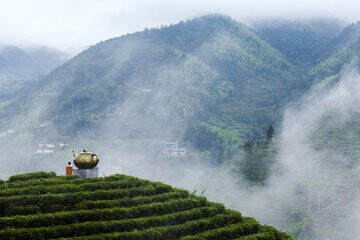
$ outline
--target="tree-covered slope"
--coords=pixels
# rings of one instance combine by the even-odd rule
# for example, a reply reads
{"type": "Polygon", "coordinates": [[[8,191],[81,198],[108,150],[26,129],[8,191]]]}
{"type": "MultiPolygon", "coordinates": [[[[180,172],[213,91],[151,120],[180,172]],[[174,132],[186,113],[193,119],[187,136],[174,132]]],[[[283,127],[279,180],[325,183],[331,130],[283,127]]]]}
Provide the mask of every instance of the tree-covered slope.
{"type": "MultiPolygon", "coordinates": [[[[59,167],[57,160],[68,155],[66,148],[55,153],[52,161],[41,155],[33,154],[32,146],[47,142],[65,142],[70,146],[87,144],[99,151],[106,152],[108,156],[144,155],[153,164],[160,165],[161,172],[164,163],[186,160],[187,167],[192,170],[197,160],[215,160],[219,167],[230,169],[236,179],[242,184],[266,189],[271,184],[268,180],[281,172],[277,167],[279,162],[277,134],[282,121],[283,108],[287,103],[300,101],[305,106],[314,106],[341,80],[340,76],[344,66],[359,55],[360,32],[359,23],[350,25],[339,34],[340,27],[329,22],[321,24],[280,21],[276,24],[257,25],[254,31],[227,17],[216,15],[209,15],[165,27],[150,29],[108,40],[94,45],[37,82],[10,103],[0,102],[1,127],[8,131],[7,125],[21,126],[16,135],[4,134],[1,151],[12,158],[3,169],[54,169],[59,167]],[[176,159],[161,155],[165,141],[177,141],[188,150],[186,157],[176,159]],[[15,121],[8,121],[10,115],[16,115],[15,121]],[[119,146],[127,151],[117,151],[119,146]]],[[[335,238],[345,232],[337,214],[341,215],[344,222],[349,220],[342,210],[346,199],[356,199],[356,189],[360,139],[359,114],[351,111],[336,115],[331,109],[318,120],[321,124],[309,137],[312,154],[298,154],[293,166],[309,161],[315,156],[312,178],[294,184],[296,191],[293,198],[279,200],[280,209],[275,218],[283,224],[278,225],[294,236],[304,239],[335,238]],[[339,116],[348,116],[342,123],[337,122],[339,116]],[[323,233],[323,228],[331,229],[323,233]]],[[[35,200],[30,200],[29,206],[11,206],[3,214],[43,214],[41,206],[32,206],[35,200]]],[[[40,194],[58,189],[52,186],[48,188],[22,188],[14,191],[21,196],[36,191],[40,194]]],[[[45,206],[54,207],[53,212],[67,210],[85,210],[72,202],[67,208],[37,199],[45,206]]],[[[308,118],[296,118],[305,129],[287,140],[290,144],[306,132],[308,118]]],[[[332,104],[326,104],[313,111],[310,115],[341,103],[345,95],[332,104]]],[[[11,196],[13,192],[6,190],[5,197],[15,201],[25,201],[22,196],[17,200],[11,196]]],[[[262,234],[242,239],[263,239],[268,233],[262,234]]],[[[60,186],[67,191],[80,191],[78,188],[60,186]]],[[[64,203],[74,195],[59,196],[64,203]]],[[[207,239],[218,239],[212,232],[207,239]]],[[[48,226],[44,226],[45,231],[56,231],[48,226]]],[[[95,230],[109,227],[96,225],[95,230]]],[[[145,236],[135,232],[134,238],[145,236]]],[[[162,232],[164,228],[150,229],[162,232]]],[[[349,85],[356,89],[355,81],[349,85]]],[[[71,232],[82,229],[83,224],[71,232]]],[[[355,99],[349,106],[359,101],[355,99]]],[[[125,237],[121,232],[118,237],[125,237]]],[[[99,202],[106,205],[111,203],[99,202]]]]}
{"type": "Polygon", "coordinates": [[[338,75],[345,65],[349,63],[360,56],[360,22],[351,24],[344,29],[330,44],[329,50],[323,59],[316,65],[309,70],[310,75],[317,80],[321,80],[325,78],[330,76],[334,76],[338,75]]]}
{"type": "Polygon", "coordinates": [[[20,100],[27,96],[26,92],[32,89],[32,85],[36,83],[42,75],[47,75],[50,71],[64,63],[67,54],[55,50],[44,47],[39,47],[26,49],[22,49],[14,46],[4,45],[0,45],[0,102],[1,122],[3,127],[0,127],[3,131],[4,124],[9,122],[8,116],[12,116],[21,112],[21,107],[24,102],[20,100]]]}
{"type": "Polygon", "coordinates": [[[4,74],[8,73],[16,75],[24,80],[24,81],[33,79],[43,74],[47,74],[56,67],[63,63],[66,55],[62,52],[51,49],[45,47],[41,47],[26,49],[22,49],[15,46],[11,46],[7,45],[3,46],[0,45],[0,72],[4,74]]]}
{"type": "Polygon", "coordinates": [[[9,45],[1,46],[0,44],[0,98],[5,99],[11,96],[31,81],[37,80],[37,78],[48,73],[56,67],[60,65],[64,62],[65,57],[64,53],[42,47],[24,50],[14,46],[7,46],[9,45]]]}
{"type": "MultiPolygon", "coordinates": [[[[115,137],[152,137],[161,135],[181,139],[187,129],[192,129],[204,122],[209,126],[235,130],[241,139],[262,137],[266,128],[272,123],[279,121],[284,104],[300,95],[307,86],[303,81],[304,75],[300,74],[285,57],[245,26],[221,15],[210,15],[158,29],[148,29],[144,31],[126,35],[99,43],[84,51],[74,58],[45,77],[26,99],[25,110],[32,113],[40,104],[43,108],[40,115],[42,120],[52,122],[61,134],[73,135],[83,130],[112,127],[111,135],[115,137]]],[[[98,137],[104,131],[98,131],[98,137]]]]}
{"type": "Polygon", "coordinates": [[[311,68],[315,65],[332,49],[333,45],[332,41],[339,35],[343,28],[343,23],[336,19],[318,18],[320,19],[301,20],[295,21],[280,19],[267,19],[262,21],[258,21],[252,24],[252,26],[257,34],[279,51],[292,63],[299,67],[311,68]]]}
{"type": "Polygon", "coordinates": [[[21,240],[32,239],[124,239],[169,240],[173,239],[194,240],[207,239],[228,240],[233,239],[252,240],[293,239],[272,227],[260,225],[254,218],[244,216],[233,210],[225,209],[223,205],[207,201],[204,197],[196,196],[184,190],[174,188],[159,182],[153,182],[123,175],[115,175],[101,178],[85,179],[77,177],[59,177],[54,174],[42,172],[38,173],[22,174],[13,176],[7,181],[0,181],[0,238],[21,240]]]}

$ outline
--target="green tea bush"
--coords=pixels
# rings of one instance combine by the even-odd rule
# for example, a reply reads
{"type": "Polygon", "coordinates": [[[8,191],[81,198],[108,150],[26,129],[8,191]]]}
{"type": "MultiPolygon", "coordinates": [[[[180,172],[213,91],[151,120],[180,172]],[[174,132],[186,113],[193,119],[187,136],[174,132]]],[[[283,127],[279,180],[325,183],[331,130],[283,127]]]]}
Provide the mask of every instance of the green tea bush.
{"type": "Polygon", "coordinates": [[[10,208],[6,209],[5,214],[6,216],[19,215],[37,214],[41,212],[41,211],[40,207],[36,206],[11,206],[10,208]]]}
{"type": "MultiPolygon", "coordinates": [[[[184,190],[174,190],[176,191],[165,193],[161,193],[156,195],[148,196],[132,197],[134,198],[127,197],[119,199],[113,200],[86,200],[75,205],[76,206],[70,205],[53,204],[49,206],[41,204],[37,205],[39,206],[30,205],[27,207],[33,208],[35,207],[38,211],[35,213],[49,213],[63,211],[83,210],[88,209],[90,210],[95,209],[136,206],[150,203],[159,202],[163,202],[168,201],[174,199],[179,199],[189,197],[189,193],[184,190]]],[[[10,205],[5,211],[5,216],[19,215],[23,215],[34,214],[34,212],[24,211],[22,213],[21,208],[15,211],[11,211],[13,207],[18,207],[15,205],[10,205]]]]}
{"type": "Polygon", "coordinates": [[[77,240],[108,240],[106,239],[117,240],[161,240],[178,239],[183,236],[195,234],[203,231],[228,225],[229,224],[234,224],[242,220],[241,214],[218,214],[216,216],[204,219],[189,221],[183,224],[175,225],[169,225],[167,226],[150,228],[142,230],[136,230],[129,232],[115,232],[108,234],[103,234],[86,236],[70,238],[59,238],[63,240],[68,240],[72,239],[77,240]]]}
{"type": "Polygon", "coordinates": [[[0,213],[3,217],[7,208],[12,205],[18,205],[20,204],[24,206],[28,205],[32,205],[41,206],[44,208],[50,208],[54,204],[59,204],[69,206],[75,206],[76,204],[85,200],[108,200],[127,197],[132,197],[140,195],[148,196],[172,191],[172,188],[170,186],[163,184],[154,184],[156,185],[143,186],[125,189],[111,190],[104,190],[77,192],[73,193],[59,194],[30,195],[25,195],[6,197],[0,198],[0,213]]]}
{"type": "Polygon", "coordinates": [[[196,196],[185,190],[172,188],[171,186],[158,182],[152,182],[125,175],[114,175],[109,177],[85,179],[74,176],[67,177],[57,176],[53,173],[45,173],[22,174],[10,177],[9,181],[0,181],[0,239],[13,240],[77,239],[82,240],[88,239],[159,240],[179,239],[184,240],[223,240],[227,239],[260,240],[293,240],[285,234],[269,226],[262,226],[252,218],[242,217],[240,213],[225,209],[222,204],[210,202],[203,197],[196,196]]]}
{"type": "Polygon", "coordinates": [[[56,193],[77,192],[81,190],[78,185],[70,184],[63,184],[65,185],[45,186],[40,186],[21,188],[16,188],[10,189],[0,190],[0,197],[6,197],[22,195],[28,195],[35,194],[37,195],[49,193],[56,193]]]}
{"type": "Polygon", "coordinates": [[[206,206],[207,201],[203,198],[187,198],[185,199],[173,200],[168,202],[158,203],[154,203],[135,207],[87,210],[72,211],[66,212],[61,212],[46,214],[37,214],[29,216],[22,216],[6,217],[0,218],[0,230],[9,227],[28,228],[41,227],[55,225],[63,225],[80,222],[89,221],[106,220],[125,219],[171,213],[198,207],[206,206]]]}
{"type": "Polygon", "coordinates": [[[172,199],[176,199],[189,197],[189,193],[187,191],[183,190],[175,190],[177,191],[163,193],[158,195],[147,196],[143,197],[144,196],[129,198],[125,198],[114,200],[97,200],[95,201],[87,200],[80,203],[75,206],[75,209],[96,209],[103,208],[126,207],[133,206],[157,202],[162,202],[167,201],[172,199]]]}
{"type": "Polygon", "coordinates": [[[64,193],[84,191],[106,190],[124,188],[128,188],[146,185],[151,182],[138,180],[139,181],[130,181],[124,180],[122,181],[101,182],[85,183],[79,184],[71,183],[73,184],[68,183],[60,185],[47,185],[43,186],[41,185],[31,186],[19,188],[15,188],[0,190],[0,197],[3,197],[17,195],[43,194],[50,193],[64,193]]]}
{"type": "Polygon", "coordinates": [[[39,185],[45,186],[50,185],[56,185],[68,183],[77,183],[77,181],[84,182],[91,182],[95,180],[98,181],[100,180],[96,179],[88,179],[88,180],[90,181],[86,181],[87,179],[85,179],[79,177],[79,176],[73,175],[75,176],[61,176],[52,178],[48,178],[32,179],[25,181],[7,182],[7,189],[16,188],[20,188],[39,185]]]}
{"type": "Polygon", "coordinates": [[[270,226],[268,226],[264,225],[266,226],[261,226],[258,233],[253,234],[245,236],[240,237],[235,239],[236,240],[296,240],[288,236],[284,233],[280,231],[278,231],[274,228],[270,226]]]}
{"type": "Polygon", "coordinates": [[[53,172],[47,173],[49,172],[37,172],[35,173],[30,173],[20,174],[12,176],[9,178],[9,182],[24,181],[26,181],[30,179],[49,178],[56,177],[56,174],[53,172]]]}
{"type": "Polygon", "coordinates": [[[50,178],[30,179],[26,181],[8,182],[7,183],[7,188],[19,188],[40,185],[44,186],[47,185],[56,185],[69,183],[78,184],[84,183],[105,182],[114,181],[118,180],[139,181],[145,181],[150,182],[146,180],[142,180],[131,176],[122,175],[118,174],[110,177],[98,178],[79,178],[81,177],[75,175],[71,176],[61,176],[50,178]]]}
{"type": "Polygon", "coordinates": [[[157,216],[146,217],[124,220],[114,220],[98,222],[91,222],[77,223],[69,225],[62,225],[56,226],[35,228],[21,229],[11,228],[0,231],[0,239],[15,239],[20,240],[45,239],[76,236],[84,236],[94,234],[122,231],[122,232],[129,231],[136,229],[145,229],[151,227],[156,227],[166,225],[171,225],[182,224],[188,221],[214,216],[224,212],[224,208],[216,207],[203,207],[180,212],[176,213],[157,216]]]}
{"type": "Polygon", "coordinates": [[[198,239],[205,240],[225,240],[240,236],[245,235],[256,233],[259,231],[260,225],[255,219],[251,218],[243,218],[245,219],[241,222],[236,224],[226,226],[221,228],[214,229],[207,231],[206,231],[197,235],[182,238],[182,240],[200,240],[198,239]]]}
{"type": "Polygon", "coordinates": [[[272,232],[264,232],[262,233],[258,233],[247,236],[245,236],[235,239],[236,240],[280,240],[280,238],[277,238],[275,234],[272,232]]]}

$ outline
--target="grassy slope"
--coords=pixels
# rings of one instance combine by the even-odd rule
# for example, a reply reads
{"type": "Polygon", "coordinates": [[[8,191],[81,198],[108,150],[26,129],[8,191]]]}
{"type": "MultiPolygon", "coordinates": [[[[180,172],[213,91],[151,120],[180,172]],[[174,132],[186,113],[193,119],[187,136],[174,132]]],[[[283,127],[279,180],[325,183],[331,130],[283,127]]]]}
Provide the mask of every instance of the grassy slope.
{"type": "Polygon", "coordinates": [[[189,240],[214,239],[250,239],[254,240],[293,239],[269,226],[262,226],[255,219],[243,216],[239,213],[225,208],[220,204],[209,202],[203,197],[193,195],[184,190],[176,189],[162,183],[143,180],[123,175],[115,175],[103,178],[83,179],[76,177],[58,177],[54,173],[41,173],[21,174],[10,177],[8,181],[0,181],[0,239],[148,239],[185,239],[189,240]]]}

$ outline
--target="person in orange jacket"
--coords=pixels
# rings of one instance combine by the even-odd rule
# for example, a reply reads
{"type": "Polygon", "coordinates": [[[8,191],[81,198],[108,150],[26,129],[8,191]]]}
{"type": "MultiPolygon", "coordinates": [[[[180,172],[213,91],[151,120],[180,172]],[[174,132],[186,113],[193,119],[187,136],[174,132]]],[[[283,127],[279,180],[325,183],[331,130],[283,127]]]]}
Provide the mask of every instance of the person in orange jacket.
{"type": "Polygon", "coordinates": [[[72,176],[73,174],[73,165],[72,167],[71,162],[68,162],[68,166],[67,164],[65,169],[66,171],[66,176],[72,176]]]}

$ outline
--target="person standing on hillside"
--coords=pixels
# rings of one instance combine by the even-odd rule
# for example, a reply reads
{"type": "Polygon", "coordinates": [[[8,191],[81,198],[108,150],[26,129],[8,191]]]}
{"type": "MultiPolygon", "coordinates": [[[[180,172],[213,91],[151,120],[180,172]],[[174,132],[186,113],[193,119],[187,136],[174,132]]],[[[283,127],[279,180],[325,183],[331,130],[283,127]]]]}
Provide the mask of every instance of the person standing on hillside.
{"type": "Polygon", "coordinates": [[[65,168],[66,172],[66,176],[72,176],[73,174],[73,165],[72,167],[71,162],[68,162],[67,166],[66,164],[66,170],[65,168]]]}

